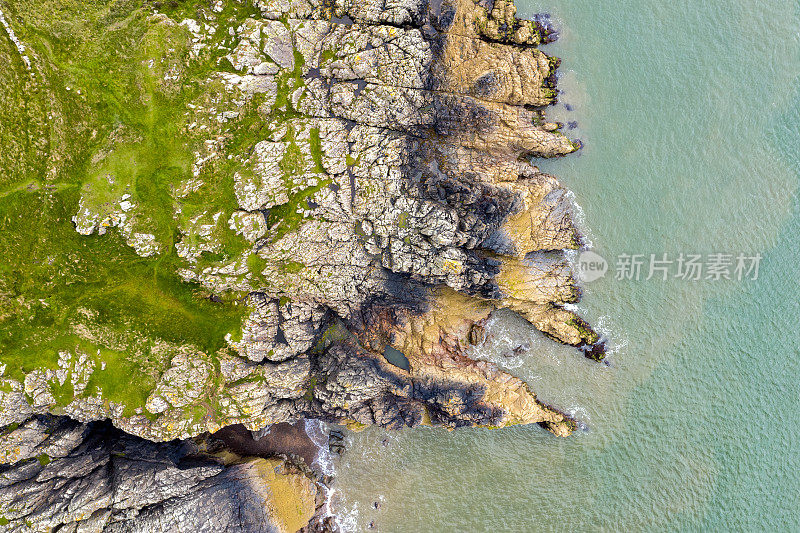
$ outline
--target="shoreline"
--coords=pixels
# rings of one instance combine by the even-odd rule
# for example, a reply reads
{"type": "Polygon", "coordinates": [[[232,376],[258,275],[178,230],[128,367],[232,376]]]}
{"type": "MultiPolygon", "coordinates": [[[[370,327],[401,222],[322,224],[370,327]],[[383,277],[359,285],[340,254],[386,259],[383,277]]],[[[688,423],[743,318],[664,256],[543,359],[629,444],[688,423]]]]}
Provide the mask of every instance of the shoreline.
{"type": "MultiPolygon", "coordinates": [[[[580,300],[582,290],[569,266],[569,253],[587,245],[575,220],[582,215],[573,195],[553,176],[540,172],[530,159],[562,157],[582,149],[582,141],[566,137],[561,123],[547,122],[546,109],[558,102],[558,59],[538,49],[557,37],[544,15],[521,21],[512,1],[444,0],[437,5],[404,5],[391,13],[362,4],[322,3],[314,7],[255,5],[258,15],[223,4],[197,7],[196,20],[162,5],[147,17],[148,30],[192,38],[186,57],[211,69],[196,87],[213,87],[185,92],[195,81],[191,69],[159,81],[165,99],[181,94],[181,133],[199,146],[190,178],[169,185],[163,196],[175,202],[166,216],[177,253],[176,281],[196,287],[190,298],[226,315],[242,331],[226,332],[223,343],[166,341],[147,332],[117,338],[101,312],[82,308],[69,327],[85,342],[114,347],[114,358],[78,347],[58,351],[58,368],[0,369],[7,391],[0,391],[0,421],[12,442],[35,425],[65,425],[91,436],[101,429],[93,420],[112,420],[116,442],[151,442],[153,449],[174,451],[176,464],[191,458],[222,473],[246,472],[245,493],[259,499],[271,484],[290,484],[305,518],[312,499],[317,528],[331,525],[332,467],[330,435],[317,420],[358,428],[371,425],[392,429],[424,425],[448,428],[536,425],[564,438],[579,427],[575,418],[541,401],[529,384],[492,363],[469,358],[470,347],[483,341],[482,327],[497,309],[510,309],[545,336],[599,362],[606,356],[605,340],[569,306],[580,300]],[[110,399],[109,392],[124,393],[101,379],[123,367],[137,385],[142,401],[110,399]],[[83,428],[43,415],[52,411],[87,423],[83,428]],[[225,190],[228,213],[209,191],[225,190]],[[200,447],[187,456],[177,449],[200,447]]],[[[132,183],[105,192],[120,199],[98,203],[93,187],[82,188],[70,229],[105,245],[113,236],[143,259],[163,253],[158,231],[146,229],[148,201],[132,183]]],[[[121,130],[96,157],[98,168],[128,145],[121,130]]],[[[272,500],[269,519],[295,524],[282,506],[272,500]]],[[[195,317],[174,297],[175,317],[195,317]]],[[[108,174],[109,187],[124,178],[108,174]]],[[[59,455],[52,470],[69,461],[59,455]]]]}
{"type": "MultiPolygon", "coordinates": [[[[80,420],[110,418],[127,432],[154,440],[184,438],[238,423],[253,429],[300,416],[389,427],[414,426],[426,421],[447,426],[534,423],[559,424],[559,414],[536,401],[534,393],[516,380],[513,388],[528,399],[518,413],[508,409],[501,371],[472,364],[462,356],[466,345],[461,330],[479,322],[495,308],[511,308],[556,341],[578,347],[596,361],[604,355],[597,333],[564,305],[580,299],[580,287],[553,251],[579,248],[585,244],[574,221],[573,195],[555,179],[523,161],[528,157],[559,157],[576,151],[581,145],[562,134],[559,124],[546,123],[543,109],[558,100],[554,83],[559,60],[540,52],[536,46],[555,37],[543,23],[517,20],[513,3],[497,0],[489,12],[468,0],[447,0],[437,14],[408,12],[401,15],[424,30],[401,29],[420,51],[402,58],[396,75],[411,76],[405,83],[391,78],[374,80],[361,72],[383,62],[396,67],[396,57],[375,57],[362,66],[369,47],[355,55],[339,49],[339,41],[374,31],[376,13],[353,11],[353,24],[327,24],[324,13],[289,12],[290,18],[309,19],[309,28],[326,36],[315,49],[301,49],[306,64],[294,63],[295,117],[287,120],[297,144],[301,129],[311,152],[314,134],[330,129],[331,149],[317,154],[331,178],[350,182],[349,206],[341,204],[345,190],[337,183],[309,189],[316,199],[305,204],[302,227],[286,229],[271,213],[278,211],[256,185],[234,185],[241,208],[230,221],[232,227],[268,213],[244,258],[221,266],[179,270],[184,280],[205,285],[215,305],[225,305],[224,293],[232,288],[247,289],[251,316],[245,317],[241,341],[227,334],[227,354],[195,353],[195,346],[172,346],[144,405],[132,406],[86,395],[84,386],[66,406],[56,406],[55,381],[84,380],[105,370],[105,362],[83,353],[59,352],[59,370],[38,369],[12,381],[5,402],[24,407],[7,421],[54,409],[80,420]],[[385,387],[375,398],[362,398],[345,411],[339,385],[329,381],[341,371],[370,374],[385,387]],[[186,376],[210,392],[216,379],[223,381],[223,407],[207,411],[187,389],[186,376]],[[277,290],[244,284],[236,268],[257,266],[277,290]],[[454,342],[445,345],[413,324],[438,320],[454,342]],[[399,370],[382,360],[389,346],[406,355],[410,366],[399,370]],[[273,393],[236,384],[244,377],[276,387],[273,393]],[[396,191],[391,181],[374,190],[376,168],[381,176],[397,176],[402,187],[396,191]],[[469,400],[454,412],[447,404],[449,394],[469,400]],[[336,140],[354,126],[359,128],[355,143],[336,140]],[[367,77],[368,99],[352,81],[360,76],[367,77]],[[289,401],[273,415],[267,397],[289,401]],[[342,212],[354,209],[354,192],[364,195],[358,208],[339,222],[342,212]],[[469,391],[476,386],[486,390],[486,398],[472,397],[469,391]],[[342,94],[335,98],[321,91],[327,83],[342,94]],[[385,103],[383,114],[376,115],[375,98],[385,103]],[[397,102],[392,92],[403,91],[408,102],[397,102]],[[398,404],[392,389],[408,391],[398,404]],[[236,406],[257,402],[253,413],[236,406]],[[328,256],[344,263],[328,265],[328,256]],[[282,374],[291,382],[272,381],[282,374]],[[463,313],[446,313],[448,305],[463,313]],[[422,98],[428,105],[407,103],[422,98]],[[425,75],[412,79],[419,67],[425,75]],[[341,106],[341,97],[354,105],[341,106]]],[[[229,57],[243,74],[223,77],[232,92],[253,100],[264,92],[258,85],[278,80],[273,74],[256,74],[249,43],[256,28],[274,28],[279,14],[267,11],[234,31],[240,42],[229,57]]],[[[287,150],[287,141],[267,140],[255,144],[263,150],[287,150]]],[[[256,117],[256,123],[288,119],[273,108],[256,117]]],[[[84,335],[104,341],[90,321],[77,325],[84,335]]],[[[258,177],[267,189],[279,186],[268,173],[258,177]]],[[[391,43],[397,26],[386,25],[384,39],[391,43]]],[[[565,420],[558,434],[568,434],[570,424],[565,420]]],[[[186,22],[189,32],[202,32],[192,23],[186,22]]],[[[170,20],[159,15],[156,25],[170,20]]]]}

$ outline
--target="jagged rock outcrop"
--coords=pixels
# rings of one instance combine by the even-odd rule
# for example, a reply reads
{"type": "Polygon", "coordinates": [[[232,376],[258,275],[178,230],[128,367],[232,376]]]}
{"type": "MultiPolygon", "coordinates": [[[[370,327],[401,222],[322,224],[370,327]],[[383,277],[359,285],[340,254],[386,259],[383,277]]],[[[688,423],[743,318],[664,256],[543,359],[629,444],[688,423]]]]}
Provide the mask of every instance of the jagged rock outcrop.
{"type": "Polygon", "coordinates": [[[314,515],[321,493],[319,484],[302,465],[297,465],[284,458],[238,457],[209,437],[182,442],[156,443],[125,434],[105,422],[82,424],[63,417],[37,416],[17,425],[0,429],[0,522],[3,531],[118,532],[191,531],[294,532],[307,525],[314,515]]]}
{"type": "MultiPolygon", "coordinates": [[[[189,437],[238,422],[255,431],[273,423],[305,417],[395,427],[431,424],[453,427],[539,423],[557,435],[568,435],[575,425],[562,414],[540,403],[525,383],[465,354],[493,309],[511,308],[553,339],[599,353],[597,333],[564,306],[580,296],[563,251],[581,246],[567,192],[554,177],[541,173],[527,158],[565,156],[581,146],[544,121],[542,107],[554,102],[556,60],[534,46],[554,37],[544,24],[516,20],[513,2],[502,0],[257,0],[243,4],[232,0],[161,12],[159,7],[140,19],[145,26],[136,87],[147,87],[146,106],[169,102],[174,135],[193,150],[193,161],[158,167],[156,199],[127,171],[128,153],[146,141],[129,126],[118,125],[91,157],[92,178],[83,187],[72,219],[79,233],[107,240],[114,231],[154,269],[151,278],[162,279],[165,264],[195,291],[193,297],[245,309],[241,331],[228,333],[225,343],[187,344],[127,323],[102,306],[92,307],[90,299],[64,313],[70,339],[51,366],[18,365],[0,370],[0,424],[23,421],[35,413],[58,412],[83,422],[107,418],[129,433],[157,441],[189,437]],[[101,379],[108,366],[135,374],[145,390],[139,397],[108,396],[119,380],[101,379]],[[402,364],[388,363],[385,353],[399,351],[402,364]]],[[[191,321],[182,297],[171,297],[164,312],[191,321]]],[[[136,281],[119,289],[134,293],[136,281]]],[[[47,60],[43,51],[32,62],[47,60]]]]}

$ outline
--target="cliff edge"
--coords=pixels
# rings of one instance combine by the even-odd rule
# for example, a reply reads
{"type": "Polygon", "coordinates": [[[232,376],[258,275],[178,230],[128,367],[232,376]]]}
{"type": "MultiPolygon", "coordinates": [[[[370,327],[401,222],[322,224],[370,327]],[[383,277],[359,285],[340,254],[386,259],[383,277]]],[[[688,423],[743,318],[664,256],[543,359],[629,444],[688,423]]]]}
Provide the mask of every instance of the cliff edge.
{"type": "Polygon", "coordinates": [[[496,308],[511,308],[549,337],[603,358],[597,333],[564,305],[581,297],[564,252],[582,246],[567,189],[531,164],[530,158],[560,157],[581,148],[544,117],[543,109],[554,102],[557,60],[536,47],[555,38],[547,25],[517,19],[513,2],[503,0],[287,0],[148,2],[117,1],[46,8],[36,0],[0,3],[5,33],[0,33],[0,56],[11,66],[0,74],[0,148],[0,252],[6,260],[0,285],[0,426],[31,423],[39,415],[65,415],[81,423],[108,419],[128,434],[153,441],[190,438],[237,423],[255,431],[279,422],[311,418],[346,424],[375,424],[389,428],[420,425],[497,427],[536,423],[563,437],[576,427],[567,416],[539,401],[526,383],[466,354],[469,345],[483,342],[483,324],[496,308]]]}

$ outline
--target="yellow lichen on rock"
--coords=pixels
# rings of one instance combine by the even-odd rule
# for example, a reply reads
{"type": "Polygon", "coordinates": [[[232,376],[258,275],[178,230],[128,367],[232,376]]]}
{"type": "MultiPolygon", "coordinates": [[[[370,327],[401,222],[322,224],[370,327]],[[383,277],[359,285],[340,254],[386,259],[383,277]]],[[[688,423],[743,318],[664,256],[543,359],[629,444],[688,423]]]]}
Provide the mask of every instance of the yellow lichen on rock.
{"type": "Polygon", "coordinates": [[[253,469],[263,484],[254,484],[254,490],[258,491],[262,496],[272,522],[280,533],[294,533],[307,525],[315,513],[317,488],[313,481],[307,476],[301,472],[291,470],[285,462],[279,459],[263,459],[259,458],[250,460],[245,464],[248,469],[253,469]]]}
{"type": "MultiPolygon", "coordinates": [[[[375,351],[386,342],[400,351],[408,358],[410,368],[408,374],[413,381],[421,383],[444,383],[457,384],[458,391],[470,391],[480,395],[479,404],[496,414],[491,427],[539,423],[558,436],[567,436],[572,432],[573,424],[561,413],[540,402],[524,381],[501,371],[493,363],[471,359],[466,353],[475,336],[474,330],[481,327],[496,308],[493,302],[470,297],[444,287],[433,290],[427,311],[420,314],[410,313],[395,321],[383,320],[379,328],[372,329],[364,340],[375,351]]],[[[464,404],[464,398],[454,387],[438,407],[455,418],[476,406],[464,404]]],[[[423,413],[423,423],[430,423],[430,416],[426,408],[423,413]]]]}

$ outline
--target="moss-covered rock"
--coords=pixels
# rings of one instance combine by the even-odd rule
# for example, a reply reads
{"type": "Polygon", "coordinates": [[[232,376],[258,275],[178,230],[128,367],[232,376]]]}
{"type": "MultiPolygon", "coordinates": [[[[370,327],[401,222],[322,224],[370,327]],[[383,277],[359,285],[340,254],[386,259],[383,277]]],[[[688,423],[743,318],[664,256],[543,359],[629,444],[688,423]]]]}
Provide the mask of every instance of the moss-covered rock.
{"type": "Polygon", "coordinates": [[[409,324],[447,322],[439,301],[444,287],[485,310],[508,306],[563,343],[592,344],[591,330],[560,305],[579,296],[562,251],[580,244],[566,189],[528,162],[528,156],[563,156],[577,149],[576,143],[543,122],[540,107],[554,102],[553,74],[559,62],[534,47],[549,35],[544,24],[517,20],[512,2],[496,1],[489,12],[472,0],[448,0],[435,9],[427,3],[337,0],[140,2],[112,0],[86,4],[45,0],[16,0],[3,4],[4,30],[0,56],[8,66],[0,75],[0,255],[0,424],[22,421],[35,413],[58,412],[84,421],[109,418],[126,431],[155,440],[187,437],[239,422],[252,429],[301,416],[364,421],[394,427],[424,419],[442,425],[530,423],[558,416],[535,403],[535,395],[498,370],[477,369],[461,357],[468,331],[448,334],[459,341],[447,350],[435,334],[404,350],[411,372],[386,379],[371,378],[382,367],[385,347],[372,342],[374,335],[400,335],[409,324]],[[464,370],[448,376],[442,349],[459,361],[464,370]],[[402,318],[391,328],[382,326],[388,308],[402,318]],[[368,413],[365,404],[399,399],[368,413]]]}

